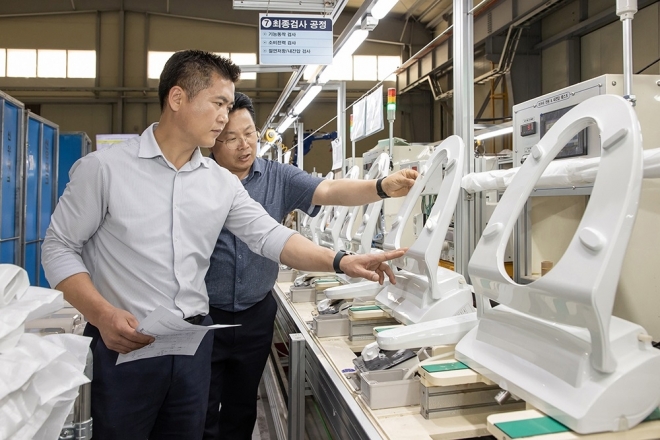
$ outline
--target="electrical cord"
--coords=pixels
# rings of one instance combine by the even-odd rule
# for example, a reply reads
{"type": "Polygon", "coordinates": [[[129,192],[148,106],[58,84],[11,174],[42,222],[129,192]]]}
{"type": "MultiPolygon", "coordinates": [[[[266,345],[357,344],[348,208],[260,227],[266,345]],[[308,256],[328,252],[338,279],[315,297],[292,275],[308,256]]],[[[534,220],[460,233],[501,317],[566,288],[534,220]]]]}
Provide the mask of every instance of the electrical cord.
{"type": "Polygon", "coordinates": [[[660,61],[660,58],[657,59],[643,68],[634,74],[639,74],[646,70],[652,66],[660,61]]]}

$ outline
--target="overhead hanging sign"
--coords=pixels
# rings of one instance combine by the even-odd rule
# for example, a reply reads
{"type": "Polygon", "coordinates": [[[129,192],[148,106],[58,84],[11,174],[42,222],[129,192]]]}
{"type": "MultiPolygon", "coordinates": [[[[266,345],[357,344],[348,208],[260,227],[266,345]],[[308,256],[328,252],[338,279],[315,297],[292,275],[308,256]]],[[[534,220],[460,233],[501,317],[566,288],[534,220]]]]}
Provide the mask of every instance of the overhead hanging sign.
{"type": "Polygon", "coordinates": [[[333,46],[332,19],[318,16],[297,15],[259,14],[259,50],[260,58],[259,63],[265,65],[299,65],[314,64],[327,65],[332,63],[333,53],[333,46]]]}

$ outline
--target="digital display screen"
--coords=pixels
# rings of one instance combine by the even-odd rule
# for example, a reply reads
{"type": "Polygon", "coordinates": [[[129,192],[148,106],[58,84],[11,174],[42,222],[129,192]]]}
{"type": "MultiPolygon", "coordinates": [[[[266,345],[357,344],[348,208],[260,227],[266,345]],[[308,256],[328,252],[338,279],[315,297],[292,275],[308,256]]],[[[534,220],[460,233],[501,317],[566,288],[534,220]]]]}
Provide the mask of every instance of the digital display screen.
{"type": "Polygon", "coordinates": [[[536,121],[532,121],[532,122],[527,123],[520,126],[521,135],[522,137],[529,136],[537,133],[536,121]]]}
{"type": "MultiPolygon", "coordinates": [[[[587,155],[587,129],[584,129],[571,139],[562,149],[555,158],[557,159],[587,155]]],[[[556,122],[574,106],[564,108],[546,113],[540,115],[540,134],[541,138],[545,135],[556,122]]]]}

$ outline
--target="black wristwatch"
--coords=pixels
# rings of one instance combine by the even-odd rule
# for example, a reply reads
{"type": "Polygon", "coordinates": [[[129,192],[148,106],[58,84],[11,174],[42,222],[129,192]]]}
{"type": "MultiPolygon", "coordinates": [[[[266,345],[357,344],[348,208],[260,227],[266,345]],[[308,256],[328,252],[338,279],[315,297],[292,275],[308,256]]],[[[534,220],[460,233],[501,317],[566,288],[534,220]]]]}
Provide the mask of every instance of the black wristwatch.
{"type": "Polygon", "coordinates": [[[334,258],[333,263],[333,268],[336,274],[342,274],[344,273],[340,268],[340,262],[343,257],[347,255],[356,255],[352,252],[343,250],[339,250],[341,251],[338,251],[334,258]]]}
{"type": "Polygon", "coordinates": [[[376,189],[378,196],[382,199],[390,198],[390,196],[385,193],[382,187],[382,181],[386,178],[384,177],[376,180],[376,189]]]}

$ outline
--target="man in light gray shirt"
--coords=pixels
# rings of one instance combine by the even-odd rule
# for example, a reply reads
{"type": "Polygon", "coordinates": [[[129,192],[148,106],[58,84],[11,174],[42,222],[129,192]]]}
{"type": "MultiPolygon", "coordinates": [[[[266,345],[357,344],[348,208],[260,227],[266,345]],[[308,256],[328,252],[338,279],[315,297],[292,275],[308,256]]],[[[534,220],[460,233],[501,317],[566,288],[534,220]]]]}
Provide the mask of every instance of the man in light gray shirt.
{"type": "Polygon", "coordinates": [[[258,203],[252,200],[236,177],[201,155],[199,147],[211,148],[226,123],[240,69],[226,59],[201,51],[176,52],[165,65],[158,87],[162,113],[159,122],[147,128],[140,138],[88,155],[73,165],[70,181],[54,213],[43,246],[43,264],[49,283],[64,292],[65,298],[85,315],[89,323],[84,333],[92,338],[94,373],[92,385],[92,411],[95,439],[199,439],[202,435],[209,385],[212,333],[208,333],[194,356],[163,356],[115,365],[119,353],[127,353],[153,342],[153,338],[136,332],[138,322],[159,305],[193,324],[209,325],[208,300],[204,279],[215,242],[224,225],[256,253],[303,270],[330,270],[338,266],[347,274],[382,281],[386,274],[393,282],[393,275],[384,261],[401,256],[403,251],[372,255],[336,257],[332,251],[317,246],[273,220],[258,203]]]}

